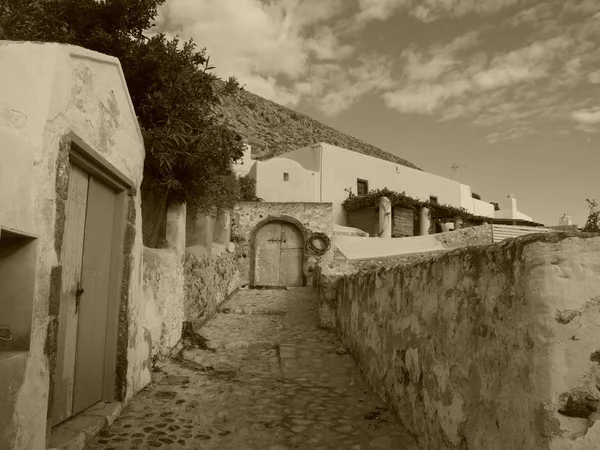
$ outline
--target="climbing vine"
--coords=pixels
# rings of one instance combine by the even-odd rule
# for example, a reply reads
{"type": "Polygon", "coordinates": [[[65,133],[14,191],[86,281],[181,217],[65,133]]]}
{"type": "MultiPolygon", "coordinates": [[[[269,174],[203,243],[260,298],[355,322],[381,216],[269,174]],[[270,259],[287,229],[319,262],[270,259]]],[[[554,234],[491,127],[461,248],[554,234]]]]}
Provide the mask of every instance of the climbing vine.
{"type": "Polygon", "coordinates": [[[393,191],[386,188],[369,191],[366,195],[357,196],[352,194],[341,204],[347,212],[350,212],[369,207],[378,208],[380,198],[384,196],[390,199],[392,206],[413,209],[417,214],[421,208],[425,207],[429,209],[429,217],[434,218],[442,222],[454,220],[452,219],[457,216],[464,221],[475,223],[479,223],[490,222],[492,218],[471,214],[464,208],[458,208],[450,205],[434,203],[427,201],[422,201],[409,196],[402,192],[393,191]]]}

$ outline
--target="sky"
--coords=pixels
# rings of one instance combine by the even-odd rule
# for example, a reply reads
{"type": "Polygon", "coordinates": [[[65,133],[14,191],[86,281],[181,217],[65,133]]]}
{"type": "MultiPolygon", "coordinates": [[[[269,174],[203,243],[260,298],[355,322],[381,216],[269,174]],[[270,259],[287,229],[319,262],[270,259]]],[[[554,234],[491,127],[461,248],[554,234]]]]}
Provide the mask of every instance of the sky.
{"type": "Polygon", "coordinates": [[[425,170],[469,185],[483,200],[499,202],[509,194],[515,195],[520,211],[547,225],[557,225],[559,217],[566,213],[577,225],[584,226],[588,212],[586,198],[600,198],[600,0],[167,0],[160,9],[155,29],[186,39],[193,38],[200,48],[205,47],[216,74],[224,78],[234,75],[249,91],[279,103],[408,160],[425,170]]]}

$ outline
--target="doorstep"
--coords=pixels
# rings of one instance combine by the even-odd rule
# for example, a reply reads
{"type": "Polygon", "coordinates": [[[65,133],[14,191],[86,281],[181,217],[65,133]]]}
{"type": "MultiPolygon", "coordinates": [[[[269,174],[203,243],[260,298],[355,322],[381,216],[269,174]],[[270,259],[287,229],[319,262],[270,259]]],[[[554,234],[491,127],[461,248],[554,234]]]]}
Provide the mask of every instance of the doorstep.
{"type": "Polygon", "coordinates": [[[122,410],[122,402],[117,402],[107,403],[103,402],[99,402],[53,428],[48,445],[48,450],[83,450],[88,443],[104,428],[112,424],[120,414],[122,410]]]}

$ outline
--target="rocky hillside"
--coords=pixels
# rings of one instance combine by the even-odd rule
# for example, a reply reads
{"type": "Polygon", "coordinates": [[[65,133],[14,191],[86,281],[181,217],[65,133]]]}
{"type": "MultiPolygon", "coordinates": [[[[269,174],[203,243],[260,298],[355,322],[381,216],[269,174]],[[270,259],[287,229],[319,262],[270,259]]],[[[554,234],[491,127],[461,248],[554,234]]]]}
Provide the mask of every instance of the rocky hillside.
{"type": "Polygon", "coordinates": [[[244,90],[240,90],[234,98],[226,98],[220,108],[224,117],[230,120],[245,142],[251,145],[253,158],[260,160],[276,156],[315,143],[322,142],[383,159],[405,166],[421,170],[411,163],[403,159],[341,132],[311,118],[244,90]]]}

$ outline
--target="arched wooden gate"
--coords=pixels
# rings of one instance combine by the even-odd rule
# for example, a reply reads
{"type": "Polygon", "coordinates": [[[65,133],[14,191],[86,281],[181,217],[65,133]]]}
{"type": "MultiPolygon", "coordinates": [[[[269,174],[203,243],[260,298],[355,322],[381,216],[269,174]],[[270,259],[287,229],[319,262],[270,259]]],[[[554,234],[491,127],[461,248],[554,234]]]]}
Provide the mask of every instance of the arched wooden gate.
{"type": "Polygon", "coordinates": [[[303,286],[304,239],[301,231],[293,224],[282,221],[274,221],[266,224],[258,230],[255,240],[255,267],[254,286],[303,286]]]}

